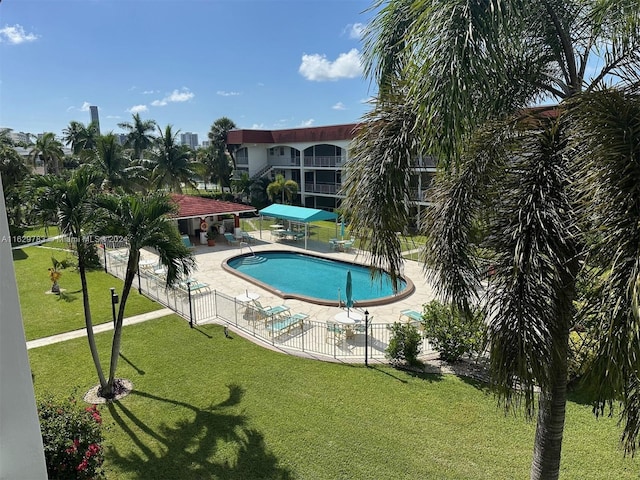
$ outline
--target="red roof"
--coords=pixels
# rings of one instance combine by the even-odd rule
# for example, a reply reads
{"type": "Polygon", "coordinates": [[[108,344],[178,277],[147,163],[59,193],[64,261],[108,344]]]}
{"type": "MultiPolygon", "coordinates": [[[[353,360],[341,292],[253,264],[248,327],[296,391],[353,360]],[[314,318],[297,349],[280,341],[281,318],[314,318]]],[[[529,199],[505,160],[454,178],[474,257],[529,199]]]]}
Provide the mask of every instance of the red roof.
{"type": "Polygon", "coordinates": [[[171,194],[171,199],[178,205],[179,211],[175,218],[185,218],[204,217],[212,215],[229,214],[233,214],[237,215],[244,212],[256,212],[255,208],[251,206],[242,204],[199,197],[191,195],[175,194],[171,194]]]}
{"type": "Polygon", "coordinates": [[[351,140],[354,136],[354,132],[358,124],[343,124],[339,125],[278,130],[232,130],[227,133],[227,144],[237,144],[237,145],[249,143],[266,144],[277,144],[307,142],[314,142],[312,143],[346,140],[351,140]]]}

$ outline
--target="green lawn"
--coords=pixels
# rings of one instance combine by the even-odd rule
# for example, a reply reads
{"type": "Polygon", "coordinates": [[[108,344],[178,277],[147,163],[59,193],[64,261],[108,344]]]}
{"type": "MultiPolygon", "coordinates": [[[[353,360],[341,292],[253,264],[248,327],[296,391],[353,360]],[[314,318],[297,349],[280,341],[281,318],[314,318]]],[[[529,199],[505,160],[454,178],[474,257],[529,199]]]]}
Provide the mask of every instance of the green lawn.
{"type": "MultiPolygon", "coordinates": [[[[384,366],[372,368],[320,362],[288,356],[259,347],[236,335],[226,340],[219,325],[207,325],[191,330],[185,321],[174,316],[125,327],[118,374],[133,381],[135,391],[118,403],[99,407],[105,422],[108,478],[117,479],[417,479],[503,479],[528,478],[535,426],[518,416],[505,415],[496,406],[496,400],[478,384],[452,376],[414,375],[384,366]]],[[[624,459],[618,447],[619,432],[615,419],[594,419],[589,405],[570,402],[568,406],[561,479],[638,479],[640,459],[624,459]]],[[[74,391],[78,399],[97,382],[85,338],[29,351],[36,392],[65,396],[74,391]]],[[[110,345],[111,334],[97,334],[98,345],[105,355],[110,345]]]]}
{"type": "MultiPolygon", "coordinates": [[[[13,251],[14,265],[19,293],[26,338],[30,340],[78,329],[85,326],[79,275],[74,268],[64,269],[59,284],[65,291],[60,295],[45,294],[52,286],[47,272],[51,265],[51,255],[60,261],[67,258],[76,260],[71,253],[44,247],[30,247],[13,251]]],[[[112,320],[110,287],[116,288],[116,292],[121,293],[123,282],[102,270],[87,272],[87,278],[93,322],[99,324],[112,320]]],[[[127,302],[126,317],[159,309],[160,305],[138,294],[137,288],[132,290],[127,302]]]]}

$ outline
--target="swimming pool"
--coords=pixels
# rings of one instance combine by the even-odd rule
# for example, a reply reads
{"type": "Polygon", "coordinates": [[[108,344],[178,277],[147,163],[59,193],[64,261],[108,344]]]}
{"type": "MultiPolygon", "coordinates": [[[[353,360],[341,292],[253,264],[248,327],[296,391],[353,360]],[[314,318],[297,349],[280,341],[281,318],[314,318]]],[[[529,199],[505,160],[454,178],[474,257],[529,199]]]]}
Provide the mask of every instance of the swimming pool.
{"type": "Polygon", "coordinates": [[[351,271],[353,298],[358,306],[380,305],[395,302],[413,293],[415,287],[409,279],[402,279],[398,292],[394,294],[389,276],[385,273],[382,278],[371,279],[370,270],[367,266],[304,253],[285,251],[271,251],[267,252],[251,253],[230,258],[222,264],[224,269],[283,298],[294,298],[317,304],[337,306],[339,300],[345,302],[345,292],[347,271],[351,271]]]}

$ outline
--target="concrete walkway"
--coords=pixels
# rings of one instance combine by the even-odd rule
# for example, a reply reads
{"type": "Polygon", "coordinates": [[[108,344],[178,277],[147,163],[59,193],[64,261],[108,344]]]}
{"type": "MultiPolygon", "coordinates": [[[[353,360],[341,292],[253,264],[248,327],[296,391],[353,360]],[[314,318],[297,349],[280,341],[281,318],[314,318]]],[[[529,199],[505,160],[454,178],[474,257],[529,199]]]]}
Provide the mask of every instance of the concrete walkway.
{"type": "MultiPolygon", "coordinates": [[[[76,330],[48,337],[38,339],[27,342],[27,350],[35,348],[61,342],[72,339],[83,337],[87,335],[86,328],[76,330]]],[[[125,318],[122,325],[125,326],[163,317],[174,313],[173,311],[167,308],[162,309],[146,313],[131,317],[125,318]]],[[[113,330],[113,322],[108,322],[94,326],[94,333],[101,333],[109,330],[113,330]]]]}

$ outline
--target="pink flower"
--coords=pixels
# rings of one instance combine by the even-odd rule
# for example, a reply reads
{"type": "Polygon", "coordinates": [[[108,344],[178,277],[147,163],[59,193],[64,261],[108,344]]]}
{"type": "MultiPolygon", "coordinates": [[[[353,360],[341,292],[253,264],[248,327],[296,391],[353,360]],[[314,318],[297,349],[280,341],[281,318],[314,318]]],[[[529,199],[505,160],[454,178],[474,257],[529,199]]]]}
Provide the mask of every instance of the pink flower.
{"type": "Polygon", "coordinates": [[[85,459],[78,465],[77,470],[79,471],[83,471],[87,469],[88,467],[88,463],[86,459],[85,459]]]}

